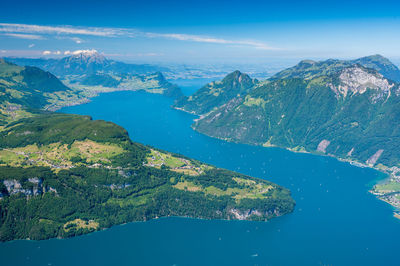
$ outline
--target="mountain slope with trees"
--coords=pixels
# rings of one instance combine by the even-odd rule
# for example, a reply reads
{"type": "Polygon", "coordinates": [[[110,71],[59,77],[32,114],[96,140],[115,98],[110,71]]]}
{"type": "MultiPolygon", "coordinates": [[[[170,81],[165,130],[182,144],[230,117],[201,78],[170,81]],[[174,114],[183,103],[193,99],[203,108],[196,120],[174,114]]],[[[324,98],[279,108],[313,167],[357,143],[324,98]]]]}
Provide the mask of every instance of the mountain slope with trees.
{"type": "MultiPolygon", "coordinates": [[[[248,94],[234,98],[226,104],[202,117],[195,123],[194,128],[200,132],[212,136],[233,141],[257,145],[286,147],[292,149],[324,153],[372,165],[382,164],[388,166],[399,166],[400,160],[399,137],[400,127],[400,93],[399,84],[392,80],[387,78],[374,69],[365,67],[351,61],[328,60],[323,62],[303,61],[294,67],[282,71],[263,83],[255,86],[248,94]]],[[[354,61],[364,61],[364,59],[354,61]]]]}

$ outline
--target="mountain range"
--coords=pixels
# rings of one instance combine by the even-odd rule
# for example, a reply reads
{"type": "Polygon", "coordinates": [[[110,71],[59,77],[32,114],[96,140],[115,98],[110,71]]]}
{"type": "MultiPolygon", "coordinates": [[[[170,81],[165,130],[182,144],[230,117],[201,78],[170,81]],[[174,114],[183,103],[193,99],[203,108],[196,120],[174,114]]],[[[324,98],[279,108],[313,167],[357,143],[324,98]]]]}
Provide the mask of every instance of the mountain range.
{"type": "Polygon", "coordinates": [[[162,67],[145,64],[129,64],[108,59],[103,55],[94,50],[83,50],[77,52],[73,55],[57,59],[46,59],[40,58],[36,59],[24,58],[16,58],[10,57],[4,59],[13,63],[24,66],[26,65],[38,67],[55,75],[62,78],[69,75],[91,75],[99,72],[103,73],[124,74],[148,74],[160,71],[166,71],[167,69],[162,67]]]}
{"type": "MultiPolygon", "coordinates": [[[[167,81],[160,71],[167,70],[166,68],[156,66],[135,64],[128,64],[108,59],[103,55],[94,50],[83,50],[77,52],[70,56],[58,59],[45,59],[15,58],[4,58],[3,61],[11,63],[29,68],[36,67],[55,75],[68,87],[75,92],[71,94],[76,96],[74,100],[78,103],[85,101],[84,98],[89,98],[95,96],[99,93],[116,91],[121,90],[144,90],[150,93],[157,93],[178,99],[182,97],[183,95],[179,87],[167,81]]],[[[58,109],[61,105],[55,104],[48,107],[52,110],[58,109]]],[[[67,99],[63,99],[67,106],[75,103],[67,99]]],[[[58,101],[52,100],[53,103],[58,101]]]]}
{"type": "MultiPolygon", "coordinates": [[[[200,94],[206,99],[200,102],[214,102],[216,97],[211,91],[214,83],[204,87],[194,94],[192,98],[189,97],[180,102],[178,108],[201,115],[193,126],[196,130],[207,135],[232,141],[256,145],[285,147],[293,150],[322,153],[374,166],[396,167],[400,166],[400,106],[399,69],[387,59],[379,55],[375,55],[354,60],[328,60],[320,62],[305,60],[293,67],[279,72],[267,80],[255,84],[244,94],[230,93],[217,104],[206,109],[200,108],[191,108],[197,99],[201,99],[200,94]]],[[[229,90],[231,84],[224,86],[220,91],[229,90]]]]}

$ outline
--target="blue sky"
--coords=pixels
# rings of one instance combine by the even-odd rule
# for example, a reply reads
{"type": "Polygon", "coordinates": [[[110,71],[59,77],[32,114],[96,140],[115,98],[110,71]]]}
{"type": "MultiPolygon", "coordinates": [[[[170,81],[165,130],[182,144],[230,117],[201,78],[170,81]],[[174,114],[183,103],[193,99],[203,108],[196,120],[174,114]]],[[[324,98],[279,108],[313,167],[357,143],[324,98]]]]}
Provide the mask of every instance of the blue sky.
{"type": "Polygon", "coordinates": [[[0,56],[51,57],[65,56],[77,50],[95,49],[112,58],[133,62],[137,62],[214,63],[264,63],[269,60],[299,59],[352,58],[379,53],[393,59],[400,59],[400,3],[393,1],[254,1],[250,0],[244,1],[119,1],[59,1],[2,1],[0,16],[0,56]]]}

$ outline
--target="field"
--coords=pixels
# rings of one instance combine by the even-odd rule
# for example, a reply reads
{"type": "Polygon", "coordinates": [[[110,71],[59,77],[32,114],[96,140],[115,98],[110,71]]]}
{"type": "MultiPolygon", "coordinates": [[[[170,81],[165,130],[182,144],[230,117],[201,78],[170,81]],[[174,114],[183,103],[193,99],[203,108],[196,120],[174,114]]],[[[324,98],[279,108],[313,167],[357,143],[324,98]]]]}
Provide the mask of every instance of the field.
{"type": "Polygon", "coordinates": [[[196,164],[192,161],[187,159],[176,157],[169,153],[165,153],[152,149],[150,153],[147,158],[147,162],[146,166],[161,168],[162,165],[169,167],[172,171],[183,174],[187,175],[196,176],[202,174],[206,169],[211,169],[213,168],[205,164],[199,164],[201,163],[196,164]]]}
{"type": "MultiPolygon", "coordinates": [[[[242,199],[248,198],[249,199],[261,199],[267,197],[271,195],[267,195],[270,190],[273,190],[273,186],[262,183],[259,183],[253,180],[246,179],[233,177],[232,179],[239,185],[243,187],[230,187],[225,190],[218,188],[214,186],[210,186],[204,187],[192,181],[182,180],[177,183],[174,187],[178,189],[188,191],[195,192],[200,191],[210,195],[219,196],[232,196],[238,203],[242,199]]],[[[271,196],[273,197],[273,193],[271,196]]]]}
{"type": "Polygon", "coordinates": [[[98,229],[99,225],[99,223],[92,220],[86,221],[78,218],[78,219],[73,220],[68,222],[64,224],[64,230],[67,232],[71,230],[72,228],[79,229],[83,229],[94,230],[98,229]]]}
{"type": "Polygon", "coordinates": [[[390,181],[390,182],[382,184],[378,184],[373,188],[377,191],[382,193],[399,192],[400,190],[400,183],[395,181],[390,181]]]}
{"type": "Polygon", "coordinates": [[[0,165],[8,165],[16,167],[21,166],[27,167],[32,165],[39,166],[46,166],[55,169],[66,169],[80,165],[89,165],[96,164],[109,165],[112,157],[122,154],[124,151],[121,147],[115,144],[110,144],[98,143],[91,140],[87,140],[83,141],[76,141],[71,145],[56,143],[52,143],[47,145],[39,146],[35,144],[26,146],[24,147],[12,148],[0,150],[0,165]]]}

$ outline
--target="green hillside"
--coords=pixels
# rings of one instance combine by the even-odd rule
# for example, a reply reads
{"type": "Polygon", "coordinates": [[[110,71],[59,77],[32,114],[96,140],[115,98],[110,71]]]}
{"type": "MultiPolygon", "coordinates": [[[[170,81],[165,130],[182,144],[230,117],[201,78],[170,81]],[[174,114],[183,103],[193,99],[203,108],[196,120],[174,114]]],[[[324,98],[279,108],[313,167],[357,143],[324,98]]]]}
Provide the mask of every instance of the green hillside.
{"type": "Polygon", "coordinates": [[[382,184],[375,185],[371,192],[379,198],[399,209],[400,185],[400,86],[395,80],[400,80],[399,69],[387,59],[379,55],[374,55],[350,61],[330,60],[318,62],[309,60],[301,61],[298,65],[280,72],[261,84],[253,87],[247,94],[234,97],[227,103],[221,106],[210,107],[213,111],[198,118],[192,128],[207,135],[231,141],[255,145],[283,147],[295,151],[330,155],[362,166],[366,165],[391,174],[382,184]]]}
{"type": "Polygon", "coordinates": [[[400,96],[399,85],[387,79],[375,70],[345,62],[337,60],[330,60],[322,62],[303,61],[294,67],[281,72],[262,84],[253,88],[248,94],[235,98],[225,105],[218,108],[196,122],[193,128],[208,135],[233,141],[266,146],[277,146],[300,150],[329,154],[339,157],[358,161],[371,165],[382,164],[388,166],[398,166],[400,162],[399,136],[400,128],[400,96]]]}
{"type": "Polygon", "coordinates": [[[47,114],[17,121],[7,126],[0,134],[0,240],[25,239],[44,239],[54,237],[67,237],[90,232],[132,221],[142,221],[164,216],[182,216],[209,219],[232,219],[265,220],[293,211],[294,203],[288,190],[270,182],[221,169],[184,157],[131,142],[126,131],[113,123],[98,120],[94,121],[86,116],[55,114],[47,114]]]}
{"type": "Polygon", "coordinates": [[[184,97],[177,101],[174,107],[191,113],[198,114],[198,115],[207,113],[215,108],[227,103],[231,99],[240,95],[246,94],[258,81],[250,78],[249,76],[238,71],[235,71],[228,75],[221,81],[215,81],[206,85],[193,94],[192,96],[184,97]]]}
{"type": "Polygon", "coordinates": [[[79,102],[83,99],[81,96],[66,86],[52,74],[35,67],[21,67],[0,59],[0,126],[17,119],[30,116],[34,113],[37,113],[39,109],[46,109],[54,103],[62,103],[65,105],[75,102],[79,102]]]}

